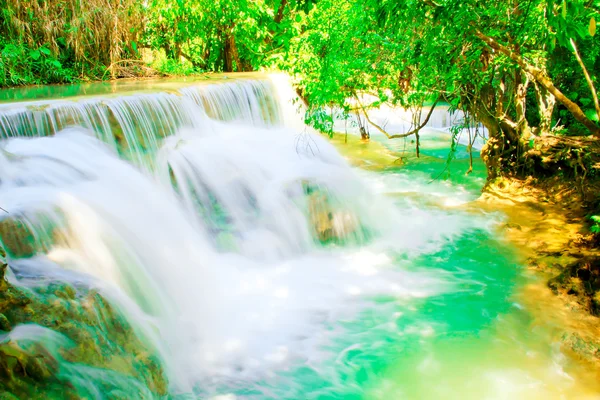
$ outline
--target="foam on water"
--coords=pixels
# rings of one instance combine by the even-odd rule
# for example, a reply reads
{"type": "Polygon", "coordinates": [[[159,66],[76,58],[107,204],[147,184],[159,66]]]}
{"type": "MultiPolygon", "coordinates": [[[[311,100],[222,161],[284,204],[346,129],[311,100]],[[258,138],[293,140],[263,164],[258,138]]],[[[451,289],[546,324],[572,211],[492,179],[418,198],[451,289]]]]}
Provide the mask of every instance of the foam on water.
{"type": "Polygon", "coordinates": [[[393,220],[395,212],[373,213],[391,205],[368,189],[327,142],[318,137],[303,137],[313,149],[299,144],[299,137],[292,132],[213,124],[218,136],[187,130],[167,141],[156,165],[170,165],[177,179],[187,167],[189,176],[198,179],[193,183],[207,187],[230,217],[225,225],[236,232],[237,245],[226,252],[214,244],[210,221],[195,210],[190,198],[192,189],[178,185],[178,192],[163,180],[153,178],[117,158],[110,149],[84,131],[69,130],[48,138],[14,139],[5,143],[1,195],[4,206],[34,229],[48,258],[66,268],[87,274],[126,293],[158,326],[163,356],[172,368],[172,382],[193,382],[208,377],[221,385],[230,380],[255,380],[298,362],[319,362],[319,348],[331,340],[330,332],[321,333],[326,326],[333,327],[341,320],[354,318],[377,296],[388,296],[402,300],[421,297],[448,289],[448,285],[428,273],[414,273],[395,268],[384,250],[396,241],[398,247],[418,248],[434,238],[401,226],[401,219],[393,220]],[[356,249],[319,249],[305,204],[307,197],[301,187],[308,182],[336,200],[353,221],[351,229],[366,229],[374,239],[371,246],[363,235],[358,238],[356,249]],[[52,220],[51,235],[39,227],[52,220]]]}
{"type": "MultiPolygon", "coordinates": [[[[457,195],[451,186],[441,183],[428,187],[425,175],[365,175],[352,169],[327,140],[319,136],[281,126],[282,111],[291,105],[278,103],[263,84],[240,84],[219,89],[182,88],[178,94],[143,95],[90,102],[107,105],[118,126],[80,122],[84,127],[32,133],[33,138],[9,138],[0,144],[0,204],[10,212],[0,218],[21,221],[33,235],[35,256],[11,253],[12,283],[23,286],[43,284],[47,278],[94,286],[123,311],[135,328],[156,347],[168,372],[172,393],[207,398],[391,398],[405,392],[409,396],[440,394],[454,383],[467,391],[470,385],[452,375],[453,362],[468,347],[485,348],[479,341],[501,315],[515,313],[509,299],[518,279],[515,264],[508,251],[491,237],[497,219],[423,205],[404,196],[411,191],[464,203],[473,197],[466,189],[457,195]],[[446,351],[444,339],[469,338],[446,351]],[[123,132],[128,152],[113,133],[123,132]],[[402,191],[401,198],[383,195],[402,191]],[[384,379],[391,369],[393,381],[384,379]]],[[[487,388],[508,395],[527,393],[517,365],[508,363],[499,369],[470,358],[471,363],[484,367],[480,374],[487,388]]],[[[65,339],[42,327],[19,327],[0,340],[36,341],[56,350],[65,339]]],[[[87,393],[97,393],[102,380],[117,378],[90,371],[88,366],[63,363],[64,374],[88,383],[87,393]]],[[[35,114],[55,116],[49,111],[25,109],[19,117],[3,116],[0,121],[30,121],[3,134],[44,128],[31,122],[35,114]]],[[[552,373],[537,381],[557,380],[561,391],[567,378],[552,373]]],[[[549,360],[542,345],[540,360],[549,360]]]]}

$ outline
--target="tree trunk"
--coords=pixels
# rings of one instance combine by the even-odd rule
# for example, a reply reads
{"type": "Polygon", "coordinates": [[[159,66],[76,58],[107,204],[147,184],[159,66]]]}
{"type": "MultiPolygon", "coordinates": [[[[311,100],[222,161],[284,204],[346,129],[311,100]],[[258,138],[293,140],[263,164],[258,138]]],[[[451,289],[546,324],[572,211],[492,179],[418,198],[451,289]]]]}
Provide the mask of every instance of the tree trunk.
{"type": "Polygon", "coordinates": [[[233,32],[233,26],[226,31],[224,50],[225,56],[224,72],[226,72],[243,71],[242,64],[240,60],[235,39],[235,36],[233,32]],[[235,63],[235,69],[234,66],[234,61],[235,63]]]}
{"type": "Polygon", "coordinates": [[[522,72],[518,70],[515,75],[515,99],[516,121],[517,126],[516,129],[519,134],[519,140],[528,142],[530,134],[530,128],[526,116],[526,99],[527,89],[529,85],[529,78],[525,75],[524,81],[522,72]]]}
{"type": "Polygon", "coordinates": [[[518,124],[511,120],[505,115],[500,116],[491,114],[488,107],[482,103],[472,103],[469,107],[469,111],[475,118],[475,120],[480,121],[488,131],[488,139],[481,151],[481,158],[484,162],[487,168],[489,178],[493,179],[499,176],[506,175],[513,175],[517,173],[517,167],[522,164],[526,145],[521,139],[521,135],[522,131],[519,131],[518,124]]]}
{"type": "Polygon", "coordinates": [[[234,61],[231,47],[232,37],[230,34],[227,34],[225,38],[224,47],[224,64],[223,71],[226,72],[233,72],[233,65],[234,61]]]}
{"type": "Polygon", "coordinates": [[[284,11],[287,4],[288,0],[281,0],[281,2],[275,15],[274,20],[275,23],[278,24],[282,21],[284,15],[284,11]]]}
{"type": "Polygon", "coordinates": [[[576,58],[581,68],[589,87],[590,91],[592,95],[594,105],[598,120],[600,118],[600,104],[598,98],[597,92],[594,85],[593,81],[580,55],[575,42],[571,37],[570,42],[572,47],[576,58]]]}
{"type": "Polygon", "coordinates": [[[415,141],[416,157],[419,158],[420,158],[420,138],[418,130],[416,133],[415,131],[415,141]]]}
{"type": "Polygon", "coordinates": [[[562,104],[563,104],[576,120],[583,124],[590,132],[593,136],[600,136],[600,127],[586,116],[579,106],[564,95],[559,89],[555,87],[551,79],[547,77],[543,70],[527,62],[521,55],[509,48],[499,43],[495,39],[483,34],[481,31],[476,31],[475,35],[487,44],[492,48],[507,56],[526,72],[530,74],[534,79],[550,93],[562,104]]]}
{"type": "Polygon", "coordinates": [[[556,101],[555,97],[544,88],[536,83],[534,81],[534,86],[539,107],[539,115],[540,119],[538,136],[539,135],[550,132],[551,128],[552,121],[552,117],[556,101]]]}

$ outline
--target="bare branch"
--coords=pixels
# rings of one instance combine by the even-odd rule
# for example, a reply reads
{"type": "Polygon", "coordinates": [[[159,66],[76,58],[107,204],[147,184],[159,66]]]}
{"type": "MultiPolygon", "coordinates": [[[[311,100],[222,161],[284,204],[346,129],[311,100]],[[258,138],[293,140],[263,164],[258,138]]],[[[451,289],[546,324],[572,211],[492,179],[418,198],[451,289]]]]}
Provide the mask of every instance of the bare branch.
{"type": "Polygon", "coordinates": [[[383,134],[389,139],[404,138],[418,133],[423,128],[424,128],[429,121],[436,106],[440,99],[439,96],[435,101],[431,107],[424,121],[418,126],[414,129],[406,133],[400,134],[390,134],[384,129],[373,121],[370,118],[366,110],[363,106],[358,96],[356,94],[355,97],[360,105],[360,109],[363,113],[367,121],[374,127],[383,134]]]}

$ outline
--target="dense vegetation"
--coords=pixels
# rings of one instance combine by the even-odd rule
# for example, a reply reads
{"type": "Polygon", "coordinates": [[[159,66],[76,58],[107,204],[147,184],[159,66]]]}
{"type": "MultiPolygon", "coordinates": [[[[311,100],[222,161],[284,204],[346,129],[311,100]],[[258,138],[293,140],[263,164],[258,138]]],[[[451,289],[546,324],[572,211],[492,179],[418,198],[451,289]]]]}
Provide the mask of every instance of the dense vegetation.
{"type": "MultiPolygon", "coordinates": [[[[361,113],[368,118],[368,109],[385,102],[419,109],[424,104],[444,102],[466,114],[465,124],[477,120],[488,129],[490,139],[483,153],[491,176],[562,170],[575,175],[595,174],[596,155],[581,151],[600,135],[600,107],[596,90],[600,61],[596,22],[600,16],[599,0],[512,0],[491,3],[478,0],[262,0],[258,1],[192,0],[138,2],[127,0],[118,3],[95,0],[86,3],[72,0],[37,1],[2,0],[0,51],[0,86],[140,75],[156,70],[169,75],[210,71],[247,71],[276,68],[290,72],[309,107],[309,121],[325,132],[333,129],[327,107],[337,106],[348,113],[361,113]],[[371,93],[367,104],[359,94],[371,93]]],[[[415,120],[413,134],[419,134],[420,120],[415,120]]],[[[394,136],[379,127],[385,135],[394,136]]]]}
{"type": "Polygon", "coordinates": [[[421,106],[425,101],[443,100],[484,124],[489,131],[490,140],[483,153],[491,176],[557,167],[554,163],[566,163],[571,170],[589,170],[593,163],[578,157],[581,139],[565,141],[551,146],[558,153],[544,159],[533,154],[546,145],[545,133],[580,136],[599,135],[598,116],[600,112],[596,93],[597,73],[600,69],[599,45],[595,33],[600,3],[587,0],[553,1],[544,0],[489,2],[475,0],[455,1],[338,1],[323,0],[309,16],[309,25],[302,37],[295,38],[292,53],[302,55],[292,62],[291,71],[300,77],[299,84],[313,107],[322,107],[332,103],[350,111],[353,104],[347,100],[367,91],[377,97],[375,104],[360,104],[365,108],[387,101],[407,107],[421,106]]]}
{"type": "Polygon", "coordinates": [[[118,2],[99,0],[82,1],[76,0],[53,0],[49,1],[27,0],[0,0],[0,87],[27,84],[56,83],[66,83],[88,78],[99,79],[107,75],[118,76],[115,69],[128,60],[138,58],[137,41],[143,29],[143,10],[140,2],[133,0],[123,0],[118,2]]]}
{"type": "MultiPolygon", "coordinates": [[[[597,247],[600,240],[600,107],[597,91],[600,74],[600,45],[596,27],[600,16],[600,0],[284,0],[87,0],[0,0],[0,87],[34,84],[63,83],[139,76],[192,74],[207,72],[240,72],[276,69],[288,72],[307,106],[307,122],[326,133],[333,134],[332,109],[341,110],[342,117],[356,114],[369,121],[369,110],[385,104],[413,109],[416,116],[411,131],[399,134],[371,122],[372,126],[391,139],[413,136],[418,155],[420,131],[434,107],[442,103],[465,116],[458,128],[483,125],[489,137],[481,153],[491,179],[508,176],[558,176],[592,192],[597,203],[589,212],[597,247]]],[[[0,330],[6,331],[29,320],[82,342],[63,355],[15,350],[8,342],[0,344],[0,390],[25,391],[43,384],[48,392],[63,393],[65,384],[55,365],[81,360],[102,370],[118,362],[118,372],[149,387],[154,394],[165,395],[167,382],[157,360],[119,313],[111,309],[98,293],[65,285],[23,291],[4,281],[5,264],[0,256],[0,330]],[[89,309],[65,307],[77,300],[91,305],[89,309]],[[99,314],[104,325],[89,322],[92,315],[99,314]],[[44,367],[38,357],[51,361],[44,367]],[[62,317],[58,323],[47,315],[62,317]],[[77,331],[74,322],[84,327],[77,331]]],[[[600,314],[600,263],[596,255],[583,257],[577,253],[577,259],[550,283],[553,290],[584,294],[589,310],[600,314]]],[[[335,241],[330,224],[331,212],[314,220],[321,242],[335,241]]],[[[140,392],[128,396],[144,397],[140,392]]]]}

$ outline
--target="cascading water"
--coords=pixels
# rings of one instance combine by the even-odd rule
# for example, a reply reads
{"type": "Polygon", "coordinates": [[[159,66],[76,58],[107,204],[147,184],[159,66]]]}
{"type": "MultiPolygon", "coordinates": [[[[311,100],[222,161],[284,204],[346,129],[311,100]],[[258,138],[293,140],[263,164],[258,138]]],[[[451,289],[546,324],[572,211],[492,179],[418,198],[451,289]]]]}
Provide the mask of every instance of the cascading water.
{"type": "MultiPolygon", "coordinates": [[[[393,201],[381,195],[397,175],[361,177],[323,137],[291,129],[293,118],[282,113],[290,107],[268,79],[231,80],[212,85],[190,85],[168,92],[3,105],[0,109],[0,205],[8,211],[0,222],[0,234],[10,262],[7,282],[28,295],[66,305],[78,315],[88,337],[43,320],[37,325],[19,324],[0,337],[0,355],[17,346],[26,355],[35,354],[54,363],[48,378],[69,388],[74,396],[93,398],[148,398],[164,396],[202,398],[217,396],[266,399],[396,398],[400,392],[411,398],[433,398],[435,391],[423,384],[429,376],[417,373],[426,361],[443,371],[450,363],[435,358],[445,353],[443,337],[476,336],[512,307],[508,299],[517,274],[510,255],[491,239],[489,218],[416,205],[408,200],[393,201]],[[112,353],[77,359],[65,351],[71,341],[78,346],[87,340],[110,347],[112,353]],[[410,363],[396,367],[415,382],[407,388],[384,379],[388,369],[401,357],[410,363]],[[481,248],[496,252],[494,261],[481,262],[481,248]],[[91,307],[102,323],[84,313],[91,307]],[[135,351],[131,367],[126,355],[135,351]]],[[[488,370],[492,378],[508,379],[511,390],[527,396],[530,382],[554,381],[560,391],[570,383],[554,369],[542,377],[528,375],[525,383],[488,370]]],[[[448,391],[454,381],[439,384],[453,398],[482,398],[448,391]]],[[[54,385],[44,395],[60,397],[54,385]]],[[[28,372],[36,363],[22,360],[28,372]]]]}

